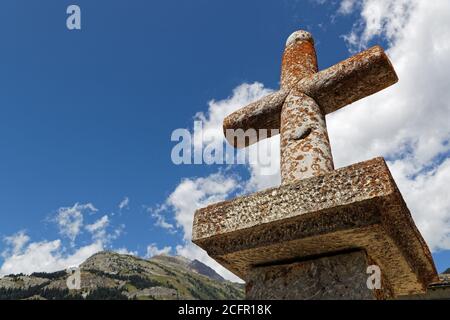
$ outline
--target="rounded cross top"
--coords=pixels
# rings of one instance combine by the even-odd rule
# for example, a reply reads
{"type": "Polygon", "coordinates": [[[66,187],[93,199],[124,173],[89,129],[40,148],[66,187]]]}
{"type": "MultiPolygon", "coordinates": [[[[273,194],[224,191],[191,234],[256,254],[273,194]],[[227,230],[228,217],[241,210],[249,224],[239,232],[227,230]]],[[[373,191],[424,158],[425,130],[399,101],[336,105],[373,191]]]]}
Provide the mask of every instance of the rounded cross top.
{"type": "Polygon", "coordinates": [[[303,30],[299,30],[297,31],[296,31],[289,36],[286,42],[286,47],[299,41],[309,41],[313,42],[314,41],[312,36],[311,33],[308,32],[303,30]]]}

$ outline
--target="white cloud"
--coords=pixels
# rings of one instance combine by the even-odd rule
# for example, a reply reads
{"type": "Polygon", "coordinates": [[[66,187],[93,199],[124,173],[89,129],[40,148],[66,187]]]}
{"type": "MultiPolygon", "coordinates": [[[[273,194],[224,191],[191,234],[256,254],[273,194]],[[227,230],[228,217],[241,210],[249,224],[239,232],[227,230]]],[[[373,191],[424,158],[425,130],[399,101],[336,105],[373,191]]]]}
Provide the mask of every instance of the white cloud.
{"type": "Polygon", "coordinates": [[[147,208],[147,210],[155,220],[155,221],[154,225],[171,231],[174,231],[174,225],[166,221],[166,218],[164,214],[167,212],[168,208],[167,209],[167,204],[164,204],[159,206],[155,209],[151,208],[147,208]]]}
{"type": "Polygon", "coordinates": [[[412,211],[415,221],[423,235],[424,235],[431,250],[436,251],[441,249],[450,250],[450,201],[448,195],[448,186],[450,179],[450,158],[447,158],[443,163],[430,170],[418,175],[414,178],[407,178],[417,173],[417,168],[406,161],[399,160],[389,164],[394,177],[403,195],[408,206],[412,211]]]}
{"type": "Polygon", "coordinates": [[[90,232],[93,233],[103,230],[107,227],[109,223],[109,219],[107,215],[105,215],[92,224],[88,225],[87,224],[85,228],[90,232]]]}
{"type": "Polygon", "coordinates": [[[71,255],[65,255],[65,249],[62,245],[60,240],[55,240],[51,241],[34,242],[29,244],[25,247],[9,256],[5,257],[5,261],[0,268],[0,276],[16,273],[20,273],[29,274],[35,272],[53,272],[66,269],[66,268],[79,265],[89,257],[95,253],[103,250],[103,246],[100,242],[96,242],[78,249],[71,255]]]}
{"type": "Polygon", "coordinates": [[[108,217],[109,216],[105,215],[104,216],[93,223],[85,226],[86,230],[92,234],[93,238],[93,239],[98,240],[104,243],[108,241],[108,237],[106,230],[110,222],[108,217]]]}
{"type": "Polygon", "coordinates": [[[450,149],[449,141],[450,137],[450,92],[448,88],[450,84],[450,29],[450,1],[422,1],[366,0],[361,2],[361,30],[352,30],[352,36],[358,47],[363,47],[375,37],[382,36],[390,40],[390,44],[387,53],[391,59],[399,77],[399,83],[381,92],[353,104],[327,117],[329,132],[335,164],[339,167],[381,155],[394,159],[388,163],[405,198],[419,228],[432,249],[450,249],[450,235],[448,229],[450,218],[450,202],[443,177],[447,177],[448,167],[447,160],[450,149]]]}
{"type": "Polygon", "coordinates": [[[251,159],[248,164],[251,177],[246,183],[245,191],[248,193],[255,191],[261,190],[276,186],[281,183],[280,168],[280,137],[279,135],[263,140],[249,147],[249,159],[251,159]],[[258,158],[258,161],[254,160],[258,158]]]}
{"type": "Polygon", "coordinates": [[[11,248],[6,250],[2,253],[2,257],[6,257],[11,254],[16,254],[20,252],[26,244],[30,241],[30,237],[24,232],[26,231],[20,231],[15,234],[4,238],[4,242],[11,248]]]}
{"type": "Polygon", "coordinates": [[[357,9],[361,10],[361,19],[355,23],[352,32],[345,38],[351,47],[352,51],[358,51],[365,47],[371,39],[377,36],[382,36],[392,43],[404,35],[402,33],[405,28],[406,24],[410,22],[410,16],[417,8],[417,0],[364,0],[360,1],[350,0],[343,0],[337,13],[348,14],[357,9]]]}
{"type": "Polygon", "coordinates": [[[355,9],[358,0],[342,0],[339,7],[338,12],[340,14],[346,15],[351,13],[355,9]]]}
{"type": "Polygon", "coordinates": [[[224,141],[222,125],[224,117],[231,113],[252,102],[257,100],[273,91],[271,89],[265,88],[263,84],[257,82],[251,83],[253,84],[244,83],[233,89],[232,95],[225,99],[217,101],[213,100],[209,101],[208,106],[208,110],[206,114],[202,112],[197,113],[194,120],[202,121],[203,125],[203,139],[198,139],[194,137],[194,141],[195,143],[203,141],[203,142],[220,144],[224,141]]]}
{"type": "MultiPolygon", "coordinates": [[[[59,228],[61,235],[67,236],[70,240],[70,247],[66,247],[61,239],[50,241],[46,240],[34,242],[30,242],[30,237],[23,231],[4,238],[4,241],[7,247],[2,254],[4,261],[0,268],[0,276],[15,273],[52,272],[62,270],[70,267],[79,265],[92,255],[98,252],[110,248],[112,241],[118,238],[122,233],[125,226],[122,224],[107,232],[107,228],[111,227],[111,222],[106,214],[91,224],[83,225],[84,220],[83,213],[87,212],[92,213],[98,211],[92,204],[87,204],[81,205],[77,203],[72,207],[65,207],[59,209],[55,220],[59,228]],[[82,228],[88,231],[92,236],[92,241],[89,245],[77,246],[75,241],[82,228]]],[[[124,248],[116,250],[125,252],[124,248]]],[[[132,252],[126,252],[132,254],[132,252]]]]}
{"type": "Polygon", "coordinates": [[[138,256],[138,252],[136,251],[131,251],[124,247],[120,248],[119,248],[112,250],[115,252],[121,254],[131,255],[134,256],[138,256]]]}
{"type": "Polygon", "coordinates": [[[157,247],[157,245],[153,243],[147,246],[146,258],[150,258],[154,256],[165,254],[166,255],[170,253],[172,249],[172,247],[170,246],[166,246],[162,248],[161,249],[157,247]]]}
{"type": "Polygon", "coordinates": [[[190,241],[192,234],[193,215],[196,209],[200,208],[212,203],[224,200],[232,193],[239,189],[239,182],[233,177],[226,177],[221,173],[215,173],[204,178],[184,179],[175,189],[166,201],[167,208],[173,210],[174,216],[177,226],[182,228],[184,236],[184,240],[190,241]]]}
{"type": "MultiPolygon", "coordinates": [[[[198,112],[194,120],[200,120],[203,124],[203,139],[194,139],[194,142],[202,141],[206,144],[220,145],[226,143],[224,139],[222,125],[225,117],[235,111],[273,92],[273,90],[258,82],[250,83],[244,83],[233,89],[231,97],[221,100],[211,100],[208,104],[208,109],[207,113],[198,112]]],[[[251,178],[246,184],[245,189],[248,192],[267,188],[276,185],[280,183],[279,170],[279,160],[280,156],[279,149],[279,137],[277,136],[264,140],[245,149],[242,149],[237,152],[248,152],[248,166],[250,170],[251,178]]]]}
{"type": "Polygon", "coordinates": [[[119,210],[127,209],[129,206],[129,201],[130,203],[129,197],[126,197],[119,203],[118,208],[119,206],[119,210]]]}
{"type": "MultiPolygon", "coordinates": [[[[177,254],[184,256],[190,259],[196,259],[205,263],[214,268],[219,274],[228,279],[233,280],[239,279],[225,269],[221,267],[202,250],[191,243],[192,233],[193,217],[195,210],[212,203],[224,200],[231,194],[241,190],[240,182],[234,176],[226,177],[223,173],[219,172],[203,178],[185,179],[179,184],[168,198],[163,206],[163,209],[173,213],[177,226],[181,228],[183,232],[183,244],[176,247],[177,254]]],[[[154,245],[149,247],[156,250],[154,245]]]]}
{"type": "Polygon", "coordinates": [[[55,220],[58,225],[59,229],[61,235],[68,237],[73,243],[81,231],[83,224],[83,214],[85,211],[90,212],[95,212],[98,210],[91,204],[80,204],[76,203],[73,207],[65,207],[59,208],[55,220]]]}

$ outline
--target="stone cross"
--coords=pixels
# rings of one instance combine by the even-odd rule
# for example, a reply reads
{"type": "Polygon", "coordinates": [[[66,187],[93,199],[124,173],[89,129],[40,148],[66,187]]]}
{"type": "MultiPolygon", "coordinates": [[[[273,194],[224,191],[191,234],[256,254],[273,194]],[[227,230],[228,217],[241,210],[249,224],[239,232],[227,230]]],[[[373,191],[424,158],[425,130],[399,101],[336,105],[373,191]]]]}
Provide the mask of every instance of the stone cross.
{"type": "Polygon", "coordinates": [[[310,33],[303,31],[296,31],[288,38],[282,60],[281,89],[239,110],[225,118],[223,126],[225,135],[228,141],[236,147],[244,147],[270,135],[271,130],[278,129],[281,134],[281,174],[283,183],[288,183],[301,179],[324,174],[334,169],[332,155],[326,126],[325,115],[333,112],[349,104],[383,89],[397,82],[398,78],[388,58],[381,47],[377,46],[356,55],[325,70],[318,72],[317,62],[313,39],[310,33]],[[250,129],[255,129],[257,134],[260,129],[265,129],[268,135],[258,135],[256,139],[250,139],[244,135],[250,129]]]}
{"type": "Polygon", "coordinates": [[[429,250],[416,226],[383,158],[377,158],[334,170],[325,119],[325,115],[394,84],[398,79],[389,60],[381,48],[376,46],[318,73],[313,39],[307,31],[297,31],[288,38],[282,62],[281,89],[233,113],[224,120],[224,130],[227,140],[236,147],[244,147],[277,132],[281,133],[281,186],[210,205],[195,212],[193,226],[192,241],[203,249],[220,264],[246,281],[246,299],[384,299],[425,292],[429,283],[437,281],[437,273],[429,250]]]}

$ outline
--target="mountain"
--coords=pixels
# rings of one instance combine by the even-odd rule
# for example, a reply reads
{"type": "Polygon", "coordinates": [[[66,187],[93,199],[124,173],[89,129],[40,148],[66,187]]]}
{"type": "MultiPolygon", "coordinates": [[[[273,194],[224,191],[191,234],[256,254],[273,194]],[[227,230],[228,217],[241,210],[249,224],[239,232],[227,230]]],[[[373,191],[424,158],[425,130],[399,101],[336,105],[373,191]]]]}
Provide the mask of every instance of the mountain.
{"type": "Polygon", "coordinates": [[[125,255],[111,252],[101,252],[92,256],[80,265],[81,285],[81,290],[69,290],[66,283],[68,276],[66,270],[52,273],[36,273],[29,275],[9,275],[0,279],[0,299],[147,299],[244,299],[244,288],[243,284],[233,283],[225,280],[212,269],[197,260],[192,261],[183,257],[162,255],[153,257],[148,260],[129,255],[125,255]]]}

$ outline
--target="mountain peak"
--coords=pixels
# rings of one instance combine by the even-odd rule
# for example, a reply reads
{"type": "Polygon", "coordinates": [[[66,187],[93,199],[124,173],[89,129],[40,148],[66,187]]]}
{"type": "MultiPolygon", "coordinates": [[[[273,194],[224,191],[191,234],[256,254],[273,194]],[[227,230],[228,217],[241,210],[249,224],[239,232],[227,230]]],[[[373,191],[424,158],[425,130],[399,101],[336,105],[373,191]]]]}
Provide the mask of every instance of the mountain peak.
{"type": "Polygon", "coordinates": [[[196,259],[192,261],[185,257],[181,256],[172,256],[164,254],[165,255],[158,255],[153,257],[148,260],[151,261],[159,261],[170,264],[179,266],[188,270],[217,281],[225,281],[225,279],[221,276],[214,270],[208,266],[196,259]]]}
{"type": "Polygon", "coordinates": [[[191,261],[189,267],[194,271],[210,278],[217,281],[225,281],[225,279],[221,276],[213,269],[198,260],[194,259],[196,260],[191,261]]]}

